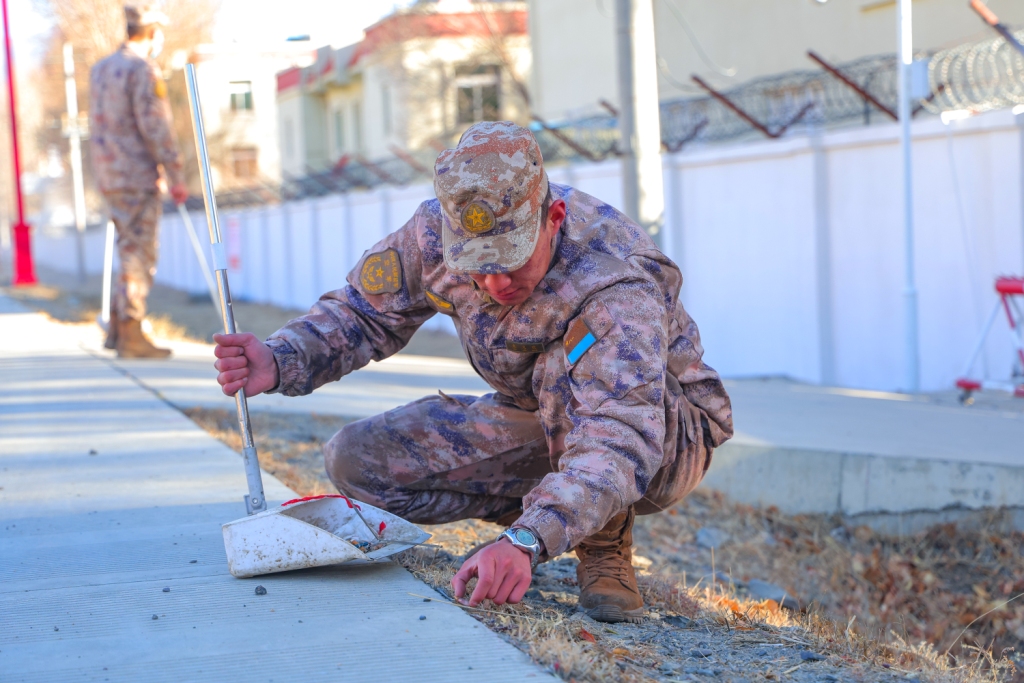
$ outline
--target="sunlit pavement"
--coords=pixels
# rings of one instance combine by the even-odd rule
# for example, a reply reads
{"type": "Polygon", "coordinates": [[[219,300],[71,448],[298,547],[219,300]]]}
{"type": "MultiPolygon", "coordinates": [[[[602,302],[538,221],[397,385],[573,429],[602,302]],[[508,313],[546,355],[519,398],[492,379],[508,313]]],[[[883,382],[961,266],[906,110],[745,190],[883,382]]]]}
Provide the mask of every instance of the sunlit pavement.
{"type": "MultiPolygon", "coordinates": [[[[0,296],[0,615],[0,678],[4,681],[210,681],[359,680],[516,681],[548,678],[527,657],[456,608],[409,594],[430,595],[430,589],[396,565],[318,569],[239,580],[228,574],[219,525],[245,515],[241,497],[246,487],[240,458],[94,349],[100,341],[98,330],[54,323],[0,296]],[[266,595],[255,594],[257,584],[266,587],[266,595]]],[[[264,473],[267,499],[280,501],[294,494],[264,473]]]]}

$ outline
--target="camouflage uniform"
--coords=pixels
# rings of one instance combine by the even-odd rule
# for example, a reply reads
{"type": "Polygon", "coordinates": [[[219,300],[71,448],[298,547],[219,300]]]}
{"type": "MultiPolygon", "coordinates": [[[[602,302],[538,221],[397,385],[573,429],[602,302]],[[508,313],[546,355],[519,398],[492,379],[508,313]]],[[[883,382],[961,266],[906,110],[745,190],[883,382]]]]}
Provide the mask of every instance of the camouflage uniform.
{"type": "Polygon", "coordinates": [[[99,187],[105,198],[117,230],[117,243],[121,266],[120,282],[116,296],[116,311],[121,317],[139,320],[145,317],[147,296],[152,284],[156,268],[161,203],[158,182],[160,177],[158,165],[162,165],[169,184],[175,185],[183,182],[182,163],[171,124],[171,115],[165,83],[155,62],[139,56],[125,44],[118,51],[97,63],[90,73],[90,127],[92,162],[99,187]]]}
{"type": "Polygon", "coordinates": [[[445,248],[460,249],[441,233],[452,226],[439,200],[425,201],[406,225],[375,246],[348,276],[348,287],[325,294],[307,315],[292,321],[268,339],[281,375],[277,393],[301,395],[401,349],[425,320],[438,313],[452,317],[468,360],[495,392],[484,397],[432,396],[346,427],[324,448],[328,473],[341,490],[417,522],[436,523],[472,517],[492,519],[523,506],[518,524],[536,532],[551,557],[572,548],[629,505],[646,514],[672,505],[697,485],[710,463],[712,450],[732,435],[731,403],[716,372],[703,363],[698,329],[677,298],[683,277],[637,225],[609,205],[570,187],[550,184],[553,199],[565,200],[567,213],[556,240],[550,269],[529,298],[519,306],[503,307],[479,290],[470,276],[447,266],[445,248]]]}

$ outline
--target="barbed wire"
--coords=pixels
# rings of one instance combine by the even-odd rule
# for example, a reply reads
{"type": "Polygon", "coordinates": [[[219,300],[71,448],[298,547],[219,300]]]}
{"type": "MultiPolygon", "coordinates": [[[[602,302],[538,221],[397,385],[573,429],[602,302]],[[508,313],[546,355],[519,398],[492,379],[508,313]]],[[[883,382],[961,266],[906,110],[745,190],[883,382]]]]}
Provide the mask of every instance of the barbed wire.
{"type": "MultiPolygon", "coordinates": [[[[939,52],[932,56],[929,65],[929,82],[935,97],[925,105],[930,112],[937,113],[952,110],[966,110],[981,112],[1024,104],[1024,56],[1001,36],[977,43],[962,45],[939,52]]],[[[1019,41],[1024,41],[1024,30],[1013,33],[1019,41]]]]}
{"type": "MultiPolygon", "coordinates": [[[[896,119],[898,95],[896,54],[870,56],[835,66],[810,51],[807,56],[821,67],[757,78],[722,92],[695,75],[692,80],[709,94],[666,101],[659,104],[663,148],[671,153],[693,143],[713,143],[755,137],[780,137],[784,135],[896,119]]],[[[923,111],[934,114],[952,110],[988,111],[1024,103],[1024,57],[1002,38],[998,37],[916,57],[929,60],[930,95],[913,106],[915,116],[923,111]]],[[[219,193],[218,200],[227,207],[267,201],[268,195],[279,201],[344,192],[357,188],[371,188],[386,184],[399,185],[428,180],[436,153],[426,150],[373,161],[346,158],[328,170],[312,170],[303,177],[286,177],[279,186],[263,182],[256,187],[219,193]]],[[[598,161],[619,155],[619,136],[614,107],[602,102],[609,114],[596,114],[554,124],[536,118],[532,128],[546,162],[589,160],[598,161]]],[[[1015,34],[1024,42],[1024,30],[1015,34]]]]}

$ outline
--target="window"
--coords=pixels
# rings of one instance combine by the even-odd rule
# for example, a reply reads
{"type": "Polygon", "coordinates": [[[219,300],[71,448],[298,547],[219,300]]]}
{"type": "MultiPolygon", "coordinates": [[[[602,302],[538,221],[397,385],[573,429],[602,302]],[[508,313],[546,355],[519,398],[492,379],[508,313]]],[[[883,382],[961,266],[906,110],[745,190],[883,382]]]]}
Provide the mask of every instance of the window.
{"type": "Polygon", "coordinates": [[[390,88],[386,85],[381,86],[383,130],[384,135],[390,135],[392,131],[391,110],[391,97],[390,88]]]}
{"type": "Polygon", "coordinates": [[[252,85],[251,81],[235,81],[229,83],[230,103],[230,107],[232,111],[249,111],[253,110],[252,92],[252,85]]]}
{"type": "Polygon", "coordinates": [[[344,124],[344,112],[339,108],[334,113],[333,128],[334,126],[334,138],[335,150],[337,154],[343,153],[345,149],[344,124]]]}
{"type": "Polygon", "coordinates": [[[496,120],[500,119],[499,84],[499,67],[495,65],[457,66],[455,83],[457,91],[457,107],[458,123],[462,124],[496,120]]]}
{"type": "Polygon", "coordinates": [[[235,178],[241,180],[251,180],[257,178],[259,173],[258,168],[258,149],[254,147],[233,147],[230,152],[232,171],[235,178]]]}

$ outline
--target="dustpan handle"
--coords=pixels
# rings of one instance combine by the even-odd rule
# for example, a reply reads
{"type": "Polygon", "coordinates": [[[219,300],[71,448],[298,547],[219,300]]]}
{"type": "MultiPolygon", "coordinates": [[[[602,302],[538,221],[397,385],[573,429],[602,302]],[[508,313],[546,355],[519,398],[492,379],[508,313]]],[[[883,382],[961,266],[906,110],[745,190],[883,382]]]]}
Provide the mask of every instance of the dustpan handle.
{"type": "MultiPolygon", "coordinates": [[[[218,292],[220,299],[220,309],[224,330],[227,334],[234,334],[236,329],[227,275],[227,263],[218,216],[207,147],[194,65],[186,63],[185,72],[189,103],[193,126],[196,150],[201,176],[218,292]]],[[[243,459],[249,492],[245,499],[246,509],[250,515],[267,509],[257,454],[253,439],[244,389],[239,389],[235,396],[239,427],[243,443],[243,459]]]]}

